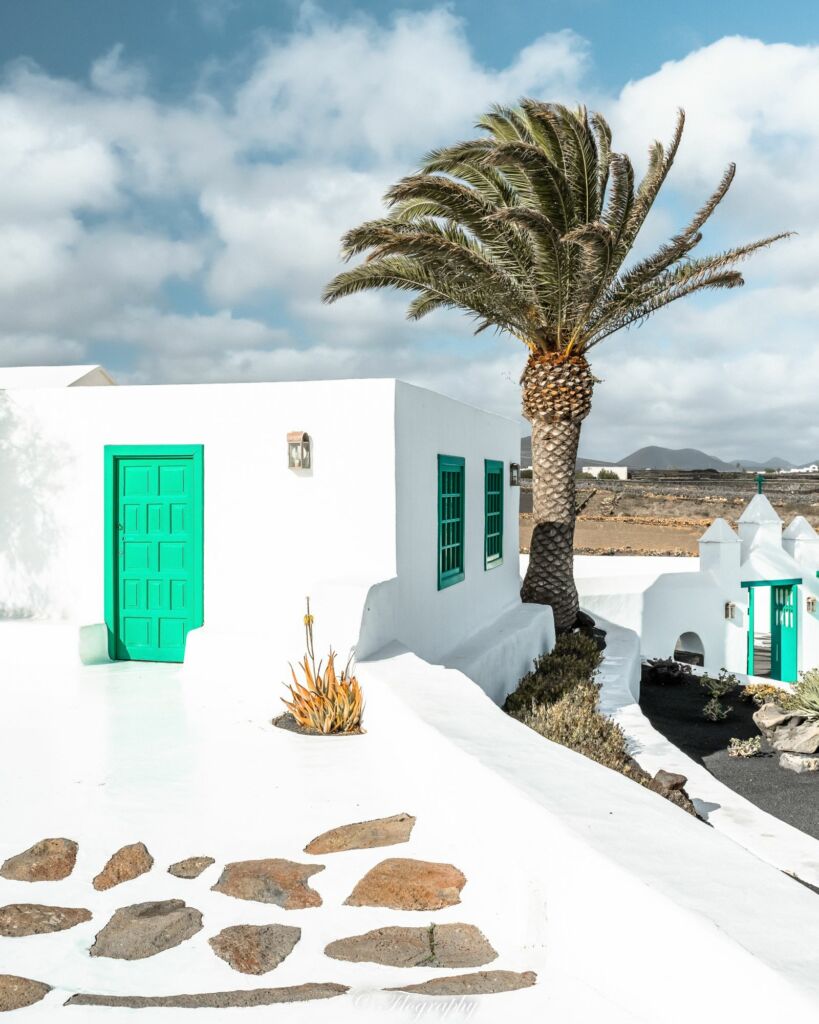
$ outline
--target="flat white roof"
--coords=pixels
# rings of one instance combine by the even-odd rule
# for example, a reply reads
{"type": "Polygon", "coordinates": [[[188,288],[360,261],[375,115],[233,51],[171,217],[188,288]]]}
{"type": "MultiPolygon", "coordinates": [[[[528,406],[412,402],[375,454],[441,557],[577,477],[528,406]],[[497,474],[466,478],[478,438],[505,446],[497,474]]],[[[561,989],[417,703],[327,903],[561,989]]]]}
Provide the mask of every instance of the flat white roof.
{"type": "Polygon", "coordinates": [[[94,364],[82,365],[0,367],[0,390],[54,388],[74,386],[115,384],[113,380],[102,366],[94,364]]]}

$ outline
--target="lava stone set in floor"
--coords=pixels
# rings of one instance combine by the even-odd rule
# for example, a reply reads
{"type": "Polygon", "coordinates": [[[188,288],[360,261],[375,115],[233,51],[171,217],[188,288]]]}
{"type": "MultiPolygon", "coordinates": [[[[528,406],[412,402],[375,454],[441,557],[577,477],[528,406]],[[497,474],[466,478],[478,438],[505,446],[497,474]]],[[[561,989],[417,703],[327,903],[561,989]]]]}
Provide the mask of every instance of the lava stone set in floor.
{"type": "MultiPolygon", "coordinates": [[[[384,927],[329,943],[324,953],[335,960],[375,963],[394,967],[477,968],[492,962],[498,955],[481,931],[472,924],[453,923],[420,927],[384,927]]],[[[405,858],[387,858],[371,869],[355,886],[344,905],[433,912],[459,903],[466,877],[453,865],[405,858]]],[[[203,928],[202,913],[178,898],[120,907],[98,933],[88,955],[131,961],[154,956],[191,938],[203,928]]],[[[238,899],[273,904],[287,910],[322,906],[321,896],[308,882],[325,865],[268,858],[227,863],[212,890],[238,899]]],[[[309,983],[296,986],[160,996],[73,994],[64,1005],[209,1008],[264,1005],[341,996],[349,987],[334,983],[309,983]]],[[[301,938],[301,928],[280,924],[258,925],[240,924],[225,928],[207,941],[215,954],[243,975],[263,975],[275,969],[292,951],[301,938]]],[[[342,826],[314,838],[304,849],[310,856],[382,847],[408,842],[416,820],[410,814],[400,815],[342,826]]],[[[71,839],[49,838],[6,860],[0,868],[0,877],[24,882],[55,881],[68,877],[74,869],[78,847],[71,839]]],[[[0,937],[15,938],[66,930],[93,918],[90,910],[28,903],[0,906],[0,937]]],[[[437,996],[490,994],[528,987],[536,982],[535,973],[494,970],[444,976],[392,990],[437,996]]],[[[154,860],[142,842],[116,850],[91,885],[102,892],[151,870],[154,860]]],[[[37,1003],[52,989],[45,982],[0,973],[0,1013],[37,1003]]],[[[194,856],[169,866],[169,873],[181,879],[194,879],[215,862],[212,857],[194,856]]]]}

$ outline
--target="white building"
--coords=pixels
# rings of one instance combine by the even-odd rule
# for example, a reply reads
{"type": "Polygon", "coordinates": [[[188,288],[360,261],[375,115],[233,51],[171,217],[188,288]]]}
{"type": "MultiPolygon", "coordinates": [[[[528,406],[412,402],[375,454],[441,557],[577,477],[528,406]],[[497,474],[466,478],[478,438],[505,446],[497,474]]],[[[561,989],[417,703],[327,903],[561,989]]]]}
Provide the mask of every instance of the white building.
{"type": "Polygon", "coordinates": [[[498,662],[484,665],[487,688],[509,690],[552,638],[551,610],[522,605],[519,597],[518,488],[510,486],[509,465],[518,459],[519,434],[515,423],[395,380],[169,386],[74,387],[67,384],[107,382],[87,367],[0,373],[12,385],[0,393],[0,618],[63,620],[76,625],[84,659],[179,661],[226,652],[263,657],[272,630],[298,658],[303,646],[304,598],[311,596],[320,644],[345,652],[355,645],[361,658],[394,639],[426,659],[458,664],[469,658],[470,640],[487,628],[498,629],[498,662]],[[290,469],[288,434],[309,436],[310,466],[290,469]],[[503,645],[523,628],[528,643],[503,645]]]}
{"type": "Polygon", "coordinates": [[[628,480],[628,467],[622,466],[586,466],[581,470],[584,474],[598,478],[604,473],[610,478],[614,477],[620,480],[628,480]]]}
{"type": "Polygon", "coordinates": [[[650,572],[651,559],[644,559],[645,571],[626,576],[618,571],[619,558],[610,559],[615,576],[590,576],[579,581],[582,606],[638,633],[644,657],[693,656],[712,671],[725,667],[731,671],[767,675],[786,681],[796,681],[799,672],[819,666],[819,617],[816,612],[819,595],[819,537],[804,517],[796,517],[783,533],[781,520],[764,494],[756,494],[740,517],[738,536],[724,519],[716,519],[701,538],[699,565],[687,566],[684,572],[650,572]]]}

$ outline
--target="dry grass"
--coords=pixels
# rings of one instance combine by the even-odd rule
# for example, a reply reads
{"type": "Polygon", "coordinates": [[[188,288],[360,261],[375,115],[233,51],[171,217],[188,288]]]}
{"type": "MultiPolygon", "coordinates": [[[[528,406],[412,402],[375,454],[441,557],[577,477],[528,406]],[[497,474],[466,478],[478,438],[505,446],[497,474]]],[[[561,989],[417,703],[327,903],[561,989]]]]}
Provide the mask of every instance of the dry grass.
{"type": "Polygon", "coordinates": [[[599,689],[597,684],[585,682],[571,687],[553,703],[545,704],[532,703],[519,720],[544,737],[569,748],[605,766],[622,772],[625,766],[631,763],[625,736],[621,728],[598,711],[599,689]]]}
{"type": "Polygon", "coordinates": [[[778,702],[787,697],[789,695],[780,688],[770,684],[759,684],[749,684],[742,688],[740,695],[740,699],[746,702],[752,702],[760,707],[769,702],[778,702]]]}

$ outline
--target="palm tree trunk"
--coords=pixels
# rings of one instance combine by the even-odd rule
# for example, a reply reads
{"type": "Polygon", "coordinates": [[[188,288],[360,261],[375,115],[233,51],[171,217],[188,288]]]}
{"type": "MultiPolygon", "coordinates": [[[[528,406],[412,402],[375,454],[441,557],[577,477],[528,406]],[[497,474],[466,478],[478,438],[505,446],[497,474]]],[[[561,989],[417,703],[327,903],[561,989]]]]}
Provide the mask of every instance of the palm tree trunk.
{"type": "Polygon", "coordinates": [[[556,360],[552,357],[531,356],[522,380],[524,413],[532,425],[533,486],[534,490],[533,518],[534,524],[528,568],[521,590],[522,601],[552,605],[557,631],[567,631],[575,625],[579,608],[578,597],[573,574],[573,544],[575,521],[575,469],[581,425],[590,408],[594,379],[585,359],[556,360]]]}
{"type": "Polygon", "coordinates": [[[522,601],[552,605],[557,631],[566,631],[574,626],[579,608],[578,597],[573,574],[573,543],[575,523],[575,469],[581,421],[565,421],[551,422],[539,417],[532,422],[533,494],[533,512],[534,526],[530,549],[529,564],[521,592],[522,601]]]}

